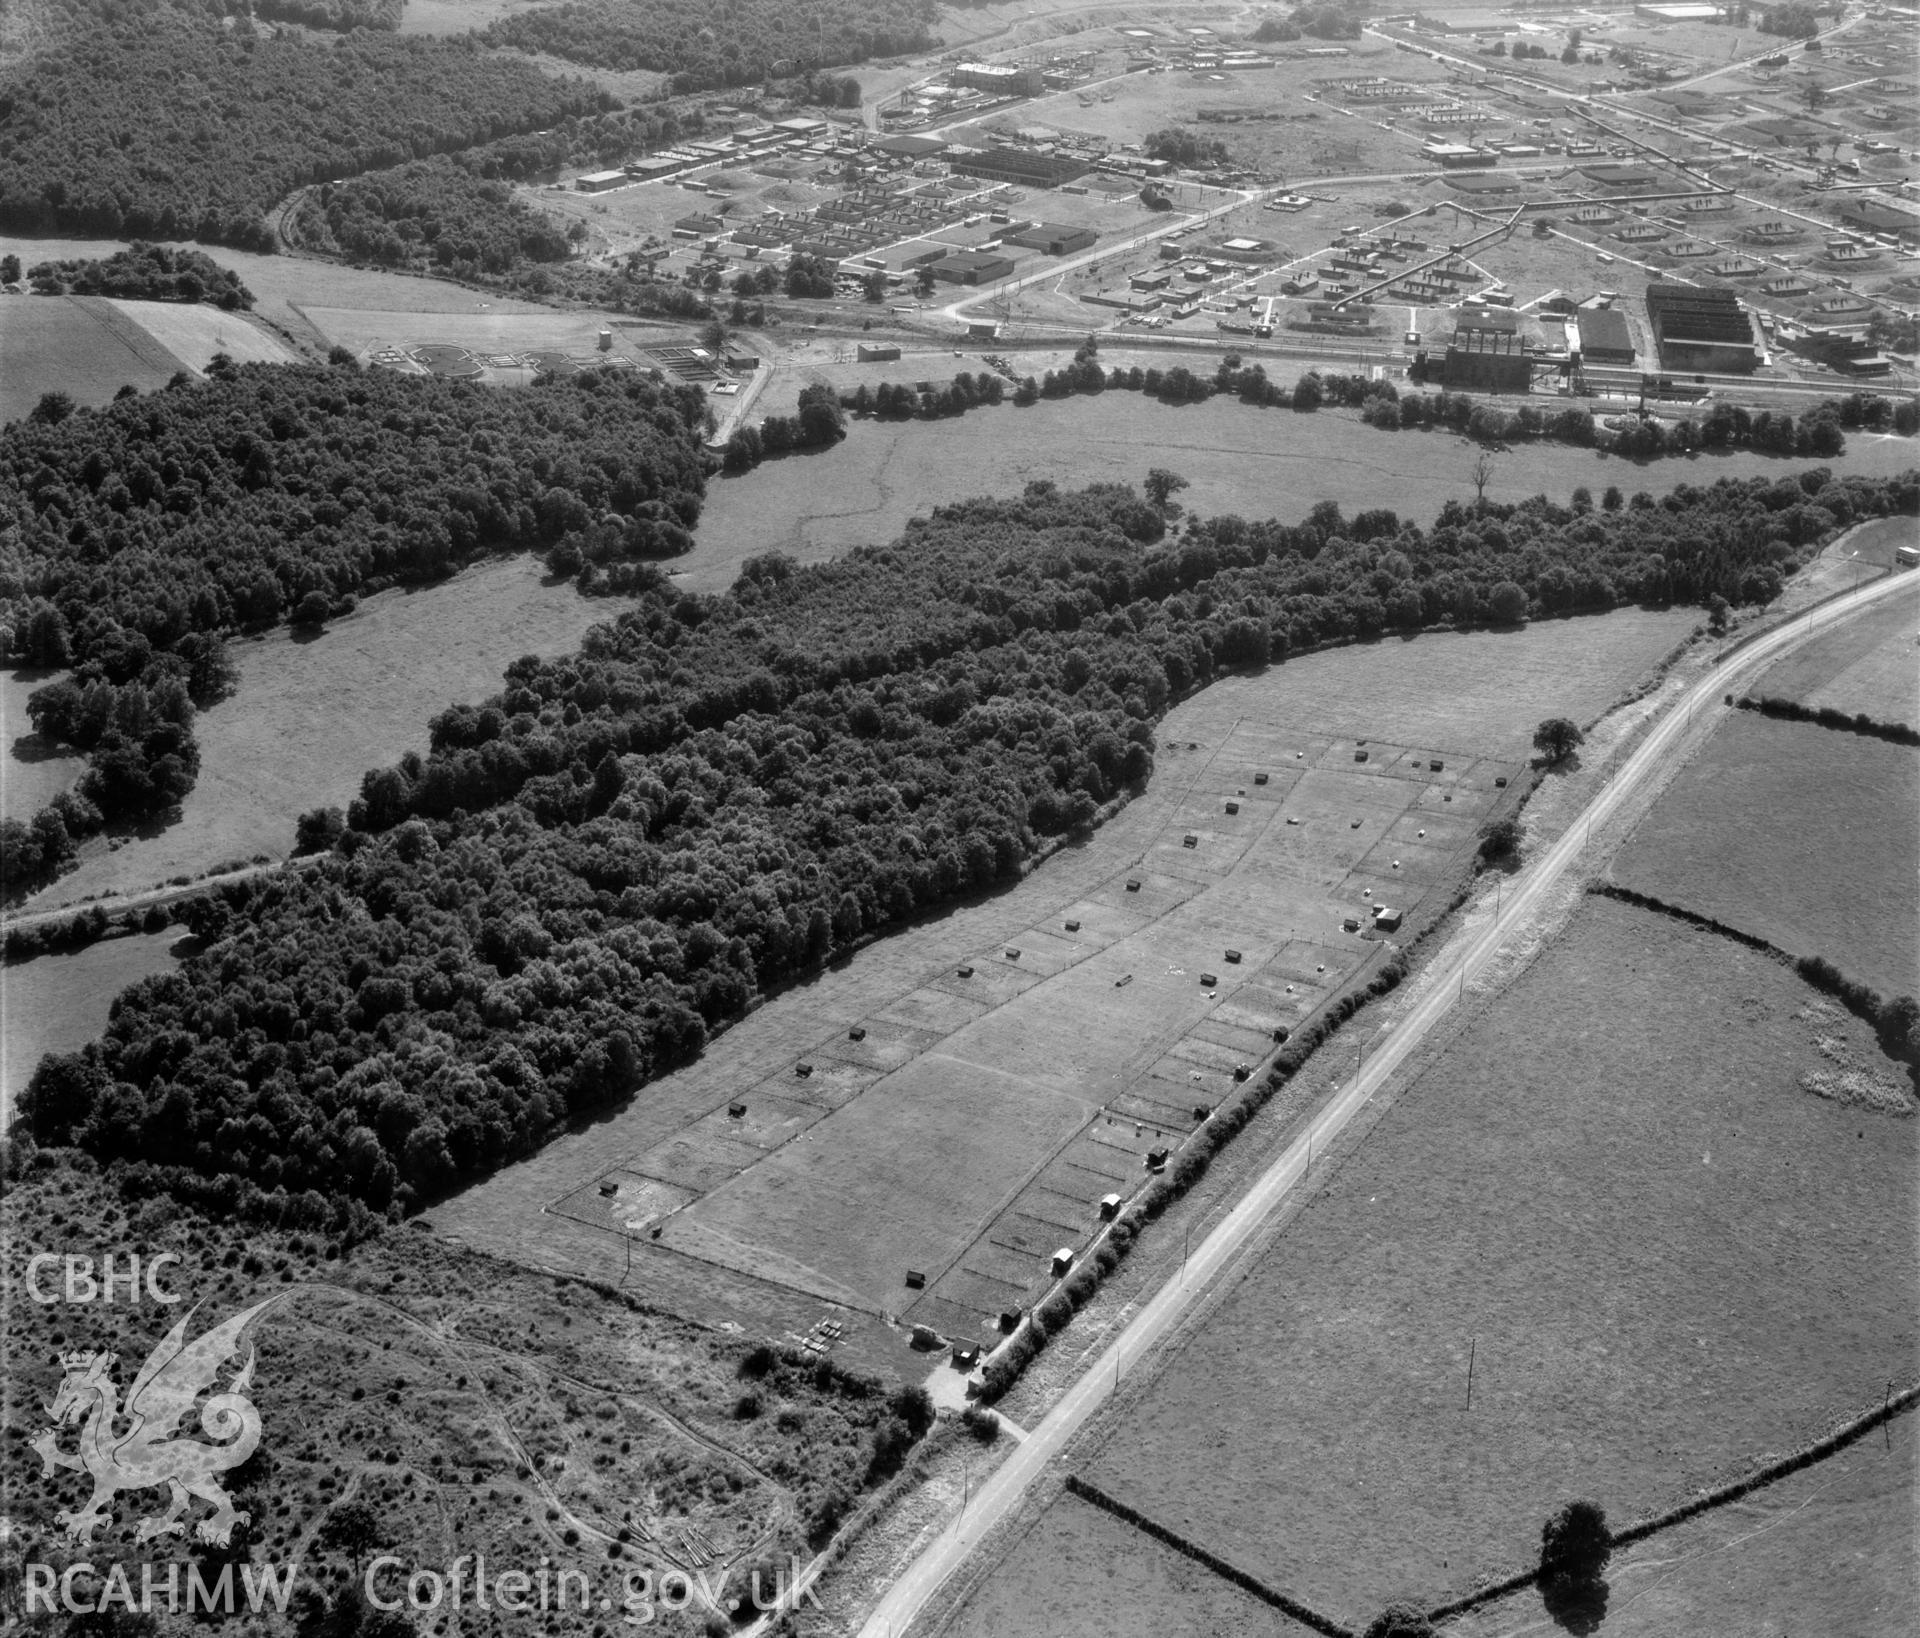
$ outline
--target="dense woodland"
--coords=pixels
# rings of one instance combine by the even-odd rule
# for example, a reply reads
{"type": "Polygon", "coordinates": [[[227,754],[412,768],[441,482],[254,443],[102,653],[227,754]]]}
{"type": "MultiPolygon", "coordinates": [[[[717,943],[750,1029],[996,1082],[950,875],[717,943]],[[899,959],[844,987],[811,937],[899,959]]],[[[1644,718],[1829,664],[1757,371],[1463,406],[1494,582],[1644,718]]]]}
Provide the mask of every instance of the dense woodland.
{"type": "Polygon", "coordinates": [[[137,240],[127,248],[102,259],[77,258],[39,263],[26,271],[28,278],[37,294],[99,296],[158,301],[207,302],[228,311],[252,309],[254,297],[235,272],[221,267],[205,254],[188,248],[147,244],[137,240]]]}
{"type": "Polygon", "coordinates": [[[223,242],[264,251],[274,244],[262,214],[298,186],[469,147],[608,107],[611,99],[582,80],[556,78],[511,55],[484,52],[469,39],[443,40],[367,32],[321,38],[290,31],[264,38],[244,19],[224,19],[220,0],[45,0],[49,43],[0,76],[0,230],[223,242]]]}
{"type": "Polygon", "coordinates": [[[1081,828],[1152,772],[1154,725],[1172,700],[1231,666],[1269,665],[1314,644],[1662,599],[1765,598],[1841,522],[1920,505],[1920,474],[1875,483],[1817,471],[1648,496],[1445,508],[1425,529],[1377,509],[1349,519],[1328,502],[1297,524],[1201,519],[1170,540],[1163,511],[1124,486],[1065,493],[1037,482],[1021,497],[943,507],[894,544],[802,570],[777,554],[749,561],[731,594],[696,597],[656,577],[633,607],[563,660],[516,660],[498,697],[435,719],[429,752],[368,773],[348,812],[305,817],[303,844],[329,850],[314,867],[198,902],[191,913],[205,953],[121,996],[103,1042],[42,1064],[23,1101],[24,1129],[125,1165],[136,1188],[167,1187],[216,1207],[305,1225],[406,1208],[536,1147],[561,1123],[629,1097],[767,987],[920,911],[1013,878],[1051,839],[1081,828]]]}
{"type": "Polygon", "coordinates": [[[263,20],[296,23],[311,28],[345,32],[358,28],[392,31],[399,28],[406,0],[250,0],[251,15],[263,20]]]}
{"type": "Polygon", "coordinates": [[[618,585],[637,560],[685,551],[703,497],[705,401],[697,389],[601,371],[516,392],[352,368],[249,366],[92,411],[40,411],[0,433],[0,637],[12,662],[75,672],[28,702],[37,732],[90,753],[82,783],[29,822],[0,822],[0,883],[17,890],[59,870],[79,838],[104,824],[160,814],[192,786],[192,710],[217,698],[230,677],[219,639],[289,621],[319,623],[386,585],[431,582],[490,552],[541,550],[590,590],[618,585]]]}
{"type": "Polygon", "coordinates": [[[925,0],[727,0],[723,28],[715,28],[715,8],[699,0],[567,0],[563,4],[519,13],[495,22],[481,36],[490,43],[520,47],[600,68],[668,73],[674,92],[747,84],[800,69],[835,67],[927,49],[936,42],[929,29],[938,7],[925,0]]]}
{"type": "Polygon", "coordinates": [[[482,179],[450,157],[438,156],[321,187],[306,200],[295,227],[303,244],[314,249],[388,267],[444,269],[461,278],[505,275],[524,263],[564,263],[573,247],[567,232],[551,215],[516,197],[510,181],[482,179]]]}

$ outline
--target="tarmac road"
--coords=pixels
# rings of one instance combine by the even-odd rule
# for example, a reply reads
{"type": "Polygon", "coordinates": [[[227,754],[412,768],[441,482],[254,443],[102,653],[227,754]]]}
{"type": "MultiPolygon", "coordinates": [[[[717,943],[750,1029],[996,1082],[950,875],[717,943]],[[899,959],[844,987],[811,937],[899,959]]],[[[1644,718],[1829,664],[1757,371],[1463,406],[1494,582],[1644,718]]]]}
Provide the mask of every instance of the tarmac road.
{"type": "Polygon", "coordinates": [[[861,1638],[900,1638],[937,1589],[956,1571],[983,1537],[1017,1508],[1028,1488],[1115,1390],[1119,1381],[1182,1321],[1216,1281],[1231,1273],[1240,1257],[1308,1170],[1313,1152],[1322,1152],[1455,1004],[1463,982],[1471,979],[1539,907],[1542,899],[1583,853],[1591,823],[1608,820],[1678,751],[1696,716],[1725,711],[1721,698],[1755,669],[1856,611],[1913,583],[1895,571],[1856,589],[1727,654],[1677,703],[1566,833],[1520,873],[1493,924],[1467,950],[1437,972],[1428,994],[1286,1152],[1260,1177],[1202,1245],[1194,1249],[1182,1274],[1165,1284],[979,1489],[961,1516],[940,1533],[877,1605],[861,1630],[861,1638]]]}

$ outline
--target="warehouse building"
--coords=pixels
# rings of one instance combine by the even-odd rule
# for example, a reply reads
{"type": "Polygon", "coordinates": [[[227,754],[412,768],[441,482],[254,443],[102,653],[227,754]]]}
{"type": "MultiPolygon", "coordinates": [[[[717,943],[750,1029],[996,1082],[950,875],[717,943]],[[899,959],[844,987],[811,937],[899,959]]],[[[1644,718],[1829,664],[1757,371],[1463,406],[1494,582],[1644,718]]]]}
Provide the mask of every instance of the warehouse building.
{"type": "Polygon", "coordinates": [[[1016,265],[1011,258],[988,252],[958,251],[931,264],[932,276],[942,281],[972,286],[995,283],[1012,275],[1016,265]]]}
{"type": "Polygon", "coordinates": [[[1098,241],[1098,233],[1091,228],[1039,222],[1003,235],[1001,242],[1038,250],[1047,255],[1058,256],[1092,248],[1098,241]]]}
{"type": "Polygon", "coordinates": [[[1647,311],[1662,368],[1670,371],[1752,373],[1760,361],[1751,323],[1734,290],[1657,282],[1649,285],[1646,294],[1647,311]]]}
{"type": "Polygon", "coordinates": [[[1626,316],[1614,308],[1584,310],[1579,313],[1577,323],[1580,350],[1587,363],[1630,366],[1635,362],[1636,352],[1626,316]]]}
{"type": "Polygon", "coordinates": [[[1044,154],[1016,148],[996,148],[987,150],[953,150],[948,157],[951,170],[956,173],[1019,186],[1054,188],[1076,180],[1092,168],[1087,161],[1067,155],[1044,154]]]}

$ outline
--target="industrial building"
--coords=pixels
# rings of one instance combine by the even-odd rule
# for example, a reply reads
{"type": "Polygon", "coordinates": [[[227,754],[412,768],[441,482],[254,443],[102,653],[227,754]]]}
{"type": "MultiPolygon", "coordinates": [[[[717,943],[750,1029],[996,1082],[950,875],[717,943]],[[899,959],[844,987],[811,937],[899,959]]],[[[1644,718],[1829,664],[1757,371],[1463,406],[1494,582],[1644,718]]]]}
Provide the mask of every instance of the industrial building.
{"type": "Polygon", "coordinates": [[[1443,383],[1448,389],[1523,394],[1530,391],[1532,365],[1521,338],[1510,322],[1510,314],[1486,314],[1463,320],[1449,342],[1443,361],[1443,383]]]}
{"type": "Polygon", "coordinates": [[[1577,318],[1580,352],[1587,363],[1630,366],[1635,362],[1636,352],[1626,316],[1615,308],[1581,310],[1577,318]]]}
{"type": "Polygon", "coordinates": [[[1646,294],[1647,311],[1662,369],[1673,371],[1751,373],[1760,362],[1751,323],[1734,290],[1657,282],[1649,285],[1646,294]]]}
{"type": "Polygon", "coordinates": [[[933,276],[941,281],[969,285],[982,285],[995,283],[1012,275],[1017,264],[1010,258],[989,252],[957,251],[930,265],[933,276]]]}
{"type": "Polygon", "coordinates": [[[1040,72],[1031,68],[973,63],[957,65],[950,76],[951,84],[1007,97],[1038,95],[1043,89],[1040,72]]]}
{"type": "Polygon", "coordinates": [[[576,190],[585,193],[593,193],[605,191],[625,185],[630,179],[625,170],[610,170],[578,176],[575,183],[576,190]]]}
{"type": "Polygon", "coordinates": [[[1067,155],[1044,154],[1017,148],[995,148],[986,150],[954,149],[948,156],[950,168],[956,174],[980,177],[992,181],[1026,187],[1054,188],[1076,180],[1092,168],[1089,161],[1067,155]]]}
{"type": "Polygon", "coordinates": [[[1092,248],[1098,241],[1098,233],[1091,228],[1039,222],[1001,236],[1003,243],[1034,249],[1051,256],[1058,256],[1092,248]]]}

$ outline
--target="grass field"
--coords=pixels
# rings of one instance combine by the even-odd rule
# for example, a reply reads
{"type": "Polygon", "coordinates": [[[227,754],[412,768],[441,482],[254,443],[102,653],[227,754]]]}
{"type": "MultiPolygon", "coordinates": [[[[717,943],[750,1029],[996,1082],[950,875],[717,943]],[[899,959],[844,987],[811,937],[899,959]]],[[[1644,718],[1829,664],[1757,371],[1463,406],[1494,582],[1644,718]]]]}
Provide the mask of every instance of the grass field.
{"type": "Polygon", "coordinates": [[[24,417],[47,391],[64,391],[83,406],[106,404],[123,385],[131,384],[144,391],[164,385],[185,363],[136,329],[131,336],[98,311],[105,303],[91,304],[77,297],[0,297],[0,424],[24,417]]]}
{"type": "MultiPolygon", "coordinates": [[[[1426,525],[1447,498],[1472,500],[1470,473],[1478,447],[1452,434],[1379,432],[1336,410],[1307,415],[1252,409],[1222,398],[1174,409],[1133,392],[979,410],[955,421],[854,422],[845,441],[827,452],[769,461],[747,474],[713,482],[694,555],[680,564],[691,586],[705,590],[730,586],[744,557],[777,548],[808,562],[832,557],[852,546],[893,541],[910,517],[970,496],[1013,493],[1035,478],[1139,483],[1150,466],[1169,466],[1192,482],[1180,498],[1192,512],[1294,520],[1327,498],[1351,511],[1383,505],[1426,525]]],[[[1510,503],[1542,491],[1563,502],[1576,486],[1662,493],[1681,483],[1709,484],[1719,477],[1776,476],[1797,467],[1744,452],[1639,465],[1549,443],[1497,459],[1488,497],[1510,503]]],[[[1915,461],[1912,441],[1855,441],[1834,469],[1878,475],[1900,472],[1915,461]]],[[[979,361],[948,357],[949,368],[931,359],[919,373],[938,382],[979,361]]],[[[1177,354],[1159,354],[1162,368],[1181,360],[1177,354]]]]}
{"type": "MultiPolygon", "coordinates": [[[[1830,707],[1851,715],[1863,713],[1877,720],[1920,725],[1920,582],[1896,595],[1818,637],[1770,667],[1749,691],[1793,700],[1813,708],[1830,707]]],[[[1872,541],[1861,549],[1872,551],[1872,541]]]]}
{"type": "MultiPolygon", "coordinates": [[[[1541,1520],[1571,1495],[1593,1496],[1614,1518],[1633,1518],[1823,1431],[1829,1416],[1878,1402],[1887,1378],[1911,1372],[1920,1335],[1910,1297],[1916,1275],[1916,1123],[1805,1095],[1795,1082],[1824,1063],[1818,1037],[1873,1056],[1871,1038],[1773,961],[1654,915],[1594,899],[1557,943],[1413,1083],[1127,1413],[1089,1464],[1091,1480],[1335,1618],[1360,1623],[1395,1595],[1437,1600],[1537,1555],[1541,1520]],[[1475,1363],[1472,1410],[1464,1407],[1469,1348],[1475,1363]]],[[[1099,1571],[1062,1562],[1060,1576],[1091,1589],[1099,1571]]]]}
{"type": "MultiPolygon", "coordinates": [[[[1920,1491],[1920,1427],[1910,1414],[1818,1466],[1617,1554],[1608,1568],[1607,1638],[1785,1638],[1818,1633],[1848,1634],[1848,1638],[1906,1638],[1920,1626],[1920,1546],[1914,1530],[1914,1498],[1920,1491]]],[[[1536,1592],[1531,1590],[1449,1622],[1447,1630],[1459,1638],[1513,1638],[1516,1633],[1552,1633],[1536,1592]]]]}
{"type": "Polygon", "coordinates": [[[113,997],[141,978],[173,968],[168,948],[183,935],[177,928],[154,934],[139,934],[101,941],[72,954],[50,955],[0,968],[0,1128],[10,1120],[12,1103],[45,1053],[74,1051],[97,1037],[106,1026],[113,997]]]}
{"type": "Polygon", "coordinates": [[[1852,976],[1891,994],[1920,992],[1920,964],[1915,931],[1920,922],[1914,815],[1920,807],[1920,751],[1875,739],[1745,712],[1730,715],[1640,824],[1613,862],[1611,873],[1619,882],[1766,938],[1795,955],[1821,955],[1852,976]]]}
{"type": "Polygon", "coordinates": [[[111,306],[154,338],[189,367],[199,372],[220,352],[238,362],[284,363],[297,361],[297,355],[284,342],[243,314],[227,313],[209,305],[111,299],[111,306]]]}
{"type": "Polygon", "coordinates": [[[56,679],[58,673],[0,670],[0,740],[4,745],[4,763],[0,765],[0,818],[27,819],[50,799],[73,784],[84,769],[85,759],[77,755],[49,753],[35,735],[26,712],[27,699],[39,688],[56,679]]]}
{"type": "MultiPolygon", "coordinates": [[[[1471,842],[1495,795],[1492,778],[1524,757],[1532,725],[1550,711],[1597,715],[1688,628],[1685,616],[1624,612],[1600,619],[1330,652],[1215,685],[1169,713],[1151,788],[1084,844],[1063,850],[1015,888],[926,920],[772,1000],[620,1111],[435,1209],[435,1227],[480,1246],[604,1276],[624,1265],[623,1235],[638,1223],[649,1270],[675,1263],[969,1336],[991,1329],[1002,1309],[1029,1301],[1055,1247],[1084,1244],[1101,1196],[1139,1183],[1143,1151],[1179,1138],[1232,1088],[1235,1067],[1267,1056],[1276,1025],[1294,1026],[1380,946],[1340,928],[1381,901],[1415,913],[1471,842]],[[1370,739],[1368,763],[1352,761],[1357,737],[1370,739]],[[923,1291],[905,1285],[909,1267],[928,1276],[923,1291]]],[[[895,1337],[892,1369],[908,1369],[895,1337]]]]}
{"type": "Polygon", "coordinates": [[[1235,1638],[1300,1638],[1307,1630],[1208,1570],[1093,1505],[1063,1492],[1010,1551],[942,1634],[942,1638],[1005,1638],[1009,1635],[1044,1635],[1048,1638],[1138,1638],[1157,1633],[1233,1634],[1235,1638]],[[1063,1578],[1061,1565],[1075,1565],[1078,1574],[1063,1578]]]}
{"type": "Polygon", "coordinates": [[[571,585],[547,584],[536,560],[522,558],[484,563],[435,588],[379,594],[313,641],[297,641],[285,631],[235,648],[241,679],[234,695],[197,718],[202,768],[179,822],[110,851],[102,840],[88,845],[77,869],[40,893],[31,906],[44,909],[88,895],[129,891],[236,858],[287,852],[297,814],[319,804],[343,805],[357,793],[363,771],[392,761],[408,748],[426,749],[428,718],[451,703],[480,699],[498,690],[505,664],[522,653],[561,654],[573,650],[587,627],[618,613],[618,602],[583,599],[571,585]]]}

